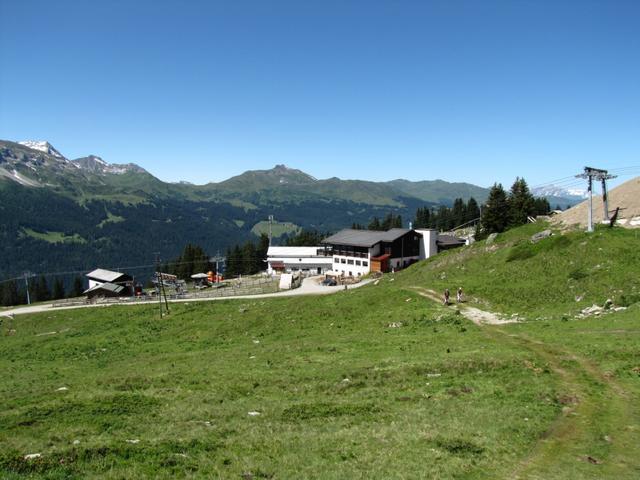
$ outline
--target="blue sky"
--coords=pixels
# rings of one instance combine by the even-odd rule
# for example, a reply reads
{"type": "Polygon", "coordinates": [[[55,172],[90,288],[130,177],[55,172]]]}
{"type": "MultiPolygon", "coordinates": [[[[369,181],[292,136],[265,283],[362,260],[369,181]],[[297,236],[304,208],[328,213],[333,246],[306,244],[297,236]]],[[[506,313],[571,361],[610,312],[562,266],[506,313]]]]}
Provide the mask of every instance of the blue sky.
{"type": "Polygon", "coordinates": [[[585,164],[610,169],[640,165],[640,7],[639,1],[287,1],[64,1],[0,0],[0,139],[47,139],[70,159],[94,153],[113,163],[135,162],[165,181],[215,182],[250,169],[265,169],[283,163],[321,178],[335,177],[374,180],[439,178],[487,186],[498,180],[509,186],[518,174],[534,185],[580,172],[585,164]]]}

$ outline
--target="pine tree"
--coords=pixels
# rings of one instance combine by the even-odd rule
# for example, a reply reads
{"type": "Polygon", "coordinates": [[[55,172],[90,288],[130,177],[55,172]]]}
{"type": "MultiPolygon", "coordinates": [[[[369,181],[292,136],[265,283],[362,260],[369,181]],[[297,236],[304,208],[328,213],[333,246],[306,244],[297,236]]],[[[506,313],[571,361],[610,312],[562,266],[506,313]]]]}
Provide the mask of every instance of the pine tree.
{"type": "Polygon", "coordinates": [[[26,303],[26,300],[21,297],[16,281],[11,281],[1,284],[2,287],[0,299],[0,303],[4,306],[11,306],[26,303]]]}
{"type": "Polygon", "coordinates": [[[256,249],[256,267],[257,271],[262,271],[267,269],[266,260],[268,252],[269,244],[269,239],[266,234],[262,233],[259,240],[258,245],[256,249]]]}
{"type": "Polygon", "coordinates": [[[467,203],[466,210],[466,216],[465,221],[468,222],[472,221],[480,217],[480,210],[477,201],[472,197],[470,197],[467,203]]]}
{"type": "Polygon", "coordinates": [[[414,223],[414,228],[430,228],[430,210],[427,206],[417,209],[415,218],[414,223]]]}
{"type": "Polygon", "coordinates": [[[242,266],[244,262],[243,253],[239,245],[235,245],[234,248],[227,251],[227,256],[226,269],[225,273],[227,277],[234,277],[239,275],[243,273],[242,266]]]}
{"type": "Polygon", "coordinates": [[[508,199],[509,211],[509,226],[516,226],[526,224],[529,216],[535,215],[535,203],[533,195],[532,195],[524,178],[517,177],[511,188],[508,199]]]}
{"type": "Polygon", "coordinates": [[[546,198],[540,197],[534,198],[534,210],[536,215],[548,215],[551,211],[549,202],[546,198]]]}
{"type": "Polygon", "coordinates": [[[32,301],[36,302],[49,300],[51,297],[51,293],[49,289],[48,284],[44,276],[40,276],[34,283],[33,290],[33,296],[32,301]]]}
{"type": "Polygon", "coordinates": [[[250,240],[243,245],[242,250],[242,258],[241,273],[247,275],[253,274],[257,272],[256,267],[256,260],[257,258],[255,245],[250,240]]]}
{"type": "Polygon", "coordinates": [[[382,230],[382,227],[379,219],[377,218],[379,217],[374,217],[367,227],[369,231],[370,230],[373,230],[378,231],[382,230]]]}
{"type": "Polygon", "coordinates": [[[82,278],[78,276],[76,276],[74,280],[72,290],[70,294],[70,297],[79,297],[83,295],[84,289],[85,291],[84,286],[82,278]]]}
{"type": "Polygon", "coordinates": [[[53,289],[52,298],[55,300],[61,299],[65,297],[65,290],[63,281],[60,278],[56,278],[53,289]]]}
{"type": "Polygon", "coordinates": [[[507,196],[501,184],[495,183],[490,190],[487,202],[483,212],[481,222],[483,231],[487,234],[503,232],[509,223],[509,206],[507,200],[507,196]]]}

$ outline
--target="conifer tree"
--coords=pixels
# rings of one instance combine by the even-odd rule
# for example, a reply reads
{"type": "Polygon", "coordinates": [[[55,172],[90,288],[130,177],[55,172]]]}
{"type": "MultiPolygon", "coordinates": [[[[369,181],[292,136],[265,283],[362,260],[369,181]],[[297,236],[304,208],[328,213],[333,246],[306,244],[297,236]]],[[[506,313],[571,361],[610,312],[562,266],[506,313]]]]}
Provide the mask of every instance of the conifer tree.
{"type": "Polygon", "coordinates": [[[503,232],[509,223],[509,206],[507,200],[507,196],[501,184],[495,183],[490,190],[487,202],[482,215],[481,223],[485,234],[487,234],[503,232]]]}
{"type": "Polygon", "coordinates": [[[374,217],[367,227],[369,231],[370,230],[374,230],[378,231],[383,229],[382,228],[379,218],[374,216],[374,217]]]}
{"type": "Polygon", "coordinates": [[[226,257],[227,257],[225,273],[227,277],[234,277],[242,274],[243,256],[242,251],[239,245],[235,245],[232,249],[228,249],[226,257]]]}
{"type": "Polygon", "coordinates": [[[532,195],[524,178],[517,177],[511,188],[508,199],[509,211],[509,226],[516,226],[526,224],[529,216],[535,215],[535,203],[533,195],[532,195]]]}
{"type": "Polygon", "coordinates": [[[257,272],[257,261],[256,248],[253,242],[247,241],[242,248],[242,262],[240,270],[241,273],[247,275],[253,274],[257,272]]]}
{"type": "Polygon", "coordinates": [[[11,306],[21,304],[27,301],[21,297],[16,280],[11,282],[6,282],[0,285],[1,289],[0,294],[0,303],[4,306],[11,306]]]}
{"type": "Polygon", "coordinates": [[[472,197],[470,197],[467,203],[466,208],[466,216],[465,221],[468,222],[476,219],[480,217],[480,210],[477,201],[472,197]]]}
{"type": "Polygon", "coordinates": [[[76,276],[74,280],[72,290],[70,294],[71,297],[79,297],[83,295],[84,289],[85,291],[84,286],[82,278],[78,276],[76,276]]]}
{"type": "Polygon", "coordinates": [[[32,298],[34,302],[42,301],[46,301],[50,299],[51,295],[46,278],[42,275],[34,282],[33,291],[33,298],[32,298]]]}
{"type": "Polygon", "coordinates": [[[61,299],[65,297],[65,290],[63,281],[59,278],[56,278],[53,289],[52,298],[52,299],[56,300],[61,299]]]}
{"type": "Polygon", "coordinates": [[[266,261],[269,245],[269,240],[268,236],[263,232],[260,237],[256,251],[256,271],[262,271],[267,269],[266,261]]]}

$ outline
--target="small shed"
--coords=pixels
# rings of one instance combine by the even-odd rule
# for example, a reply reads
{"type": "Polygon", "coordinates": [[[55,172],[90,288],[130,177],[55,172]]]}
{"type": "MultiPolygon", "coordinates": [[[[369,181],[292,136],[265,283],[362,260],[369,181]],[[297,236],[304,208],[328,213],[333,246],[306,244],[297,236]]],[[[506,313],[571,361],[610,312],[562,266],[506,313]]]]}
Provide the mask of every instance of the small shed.
{"type": "Polygon", "coordinates": [[[98,268],[86,274],[89,284],[89,288],[84,293],[88,295],[88,292],[102,292],[106,295],[101,296],[130,296],[134,290],[134,284],[133,277],[125,273],[112,271],[104,269],[98,268]],[[107,285],[104,289],[100,290],[101,289],[93,290],[97,287],[99,287],[107,285]],[[114,286],[117,287],[122,287],[122,289],[115,289],[114,286]]]}
{"type": "Polygon", "coordinates": [[[97,284],[83,292],[87,297],[88,299],[117,297],[126,296],[127,289],[123,286],[107,282],[105,283],[97,284]]]}

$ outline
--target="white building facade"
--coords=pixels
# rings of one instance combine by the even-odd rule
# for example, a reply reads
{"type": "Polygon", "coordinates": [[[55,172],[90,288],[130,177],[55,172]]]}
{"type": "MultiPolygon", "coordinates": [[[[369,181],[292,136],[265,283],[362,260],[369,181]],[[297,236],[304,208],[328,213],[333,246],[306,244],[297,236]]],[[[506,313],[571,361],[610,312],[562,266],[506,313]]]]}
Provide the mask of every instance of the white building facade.
{"type": "Polygon", "coordinates": [[[323,240],[333,257],[332,270],[335,274],[353,277],[365,275],[373,271],[388,272],[402,269],[419,260],[425,259],[435,255],[441,250],[464,245],[464,240],[440,234],[436,230],[428,229],[421,229],[417,230],[409,229],[396,228],[386,231],[376,231],[345,229],[323,240]]]}
{"type": "Polygon", "coordinates": [[[287,273],[300,272],[304,275],[318,275],[323,274],[332,268],[332,257],[326,254],[325,247],[321,246],[304,247],[290,246],[270,246],[267,253],[267,272],[271,275],[278,273],[287,273]]]}

